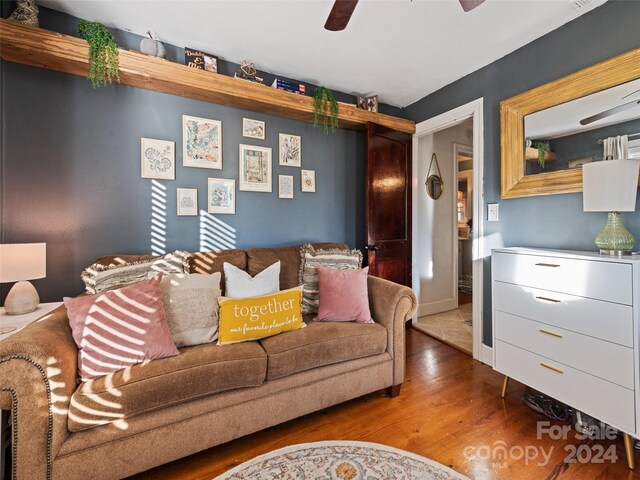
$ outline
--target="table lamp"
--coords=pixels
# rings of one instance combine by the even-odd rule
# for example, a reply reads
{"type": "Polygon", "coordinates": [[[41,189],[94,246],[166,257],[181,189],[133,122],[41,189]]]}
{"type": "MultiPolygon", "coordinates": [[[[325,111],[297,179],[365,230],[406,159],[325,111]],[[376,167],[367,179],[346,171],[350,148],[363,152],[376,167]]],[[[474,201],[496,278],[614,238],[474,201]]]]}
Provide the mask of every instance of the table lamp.
{"type": "Polygon", "coordinates": [[[595,238],[595,243],[600,250],[600,254],[615,255],[627,255],[631,253],[635,243],[634,236],[627,230],[622,221],[620,212],[635,211],[640,165],[640,159],[626,159],[599,161],[583,165],[583,211],[608,211],[608,219],[604,228],[595,238]]]}
{"type": "Polygon", "coordinates": [[[10,315],[19,315],[35,311],[40,302],[38,294],[35,288],[28,280],[38,279],[46,277],[46,243],[29,243],[27,244],[0,244],[0,283],[16,282],[7,295],[4,305],[6,313],[10,315]]]}

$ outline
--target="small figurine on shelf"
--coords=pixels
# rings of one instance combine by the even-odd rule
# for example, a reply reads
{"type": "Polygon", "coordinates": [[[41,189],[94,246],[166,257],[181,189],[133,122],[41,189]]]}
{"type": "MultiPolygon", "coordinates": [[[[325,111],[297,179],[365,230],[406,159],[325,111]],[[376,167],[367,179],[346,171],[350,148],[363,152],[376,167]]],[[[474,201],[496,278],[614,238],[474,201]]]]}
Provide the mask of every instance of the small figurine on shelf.
{"type": "Polygon", "coordinates": [[[39,22],[38,18],[39,10],[35,0],[17,0],[17,5],[15,9],[8,18],[8,20],[30,26],[39,27],[39,22]]]}
{"type": "Polygon", "coordinates": [[[144,37],[141,41],[140,46],[140,51],[145,54],[159,58],[165,58],[166,52],[165,48],[162,42],[154,38],[154,37],[150,31],[146,31],[149,38],[144,37]]]}
{"type": "Polygon", "coordinates": [[[256,77],[257,71],[254,63],[245,60],[241,64],[239,72],[235,73],[234,77],[262,84],[264,80],[260,77],[256,77]]]}

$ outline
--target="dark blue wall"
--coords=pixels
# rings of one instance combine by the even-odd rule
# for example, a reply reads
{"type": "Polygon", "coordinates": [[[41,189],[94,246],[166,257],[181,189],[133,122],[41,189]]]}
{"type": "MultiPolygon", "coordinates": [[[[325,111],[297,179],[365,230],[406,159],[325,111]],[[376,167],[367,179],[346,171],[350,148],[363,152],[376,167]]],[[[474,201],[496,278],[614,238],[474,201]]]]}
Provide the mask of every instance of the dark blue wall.
{"type": "MultiPolygon", "coordinates": [[[[583,213],[581,193],[505,200],[500,200],[500,132],[499,105],[500,101],[619,54],[640,46],[640,30],[637,25],[640,14],[640,1],[611,1],[493,63],[451,84],[407,107],[404,112],[407,117],[419,122],[450,110],[480,97],[484,97],[484,203],[500,202],[500,222],[487,222],[484,213],[484,234],[489,245],[525,246],[588,250],[594,250],[593,239],[606,222],[606,213],[583,213]]],[[[491,345],[491,306],[490,265],[488,257],[485,261],[484,294],[484,343],[491,345]]],[[[640,240],[640,212],[623,214],[626,226],[640,240]]]]}
{"type": "MultiPolygon", "coordinates": [[[[6,243],[23,242],[47,242],[47,278],[34,282],[43,301],[54,301],[83,291],[79,273],[99,255],[118,253],[151,253],[152,180],[140,179],[140,137],[148,137],[176,141],[176,181],[156,181],[156,191],[166,194],[165,239],[165,250],[184,249],[190,251],[215,248],[294,245],[309,241],[335,241],[361,247],[364,241],[364,216],[365,137],[363,133],[342,129],[328,136],[310,124],[121,85],[114,85],[94,90],[89,81],[81,77],[2,61],[0,67],[3,123],[0,191],[1,241],[6,243]],[[273,147],[273,193],[237,192],[236,214],[198,217],[176,217],[176,187],[198,188],[200,209],[206,209],[207,177],[238,178],[239,143],[273,147]],[[221,120],[223,132],[223,171],[182,167],[182,136],[181,123],[183,114],[221,120]],[[279,132],[302,136],[302,169],[316,169],[317,193],[300,193],[300,168],[280,167],[277,160],[279,132]],[[241,136],[242,117],[264,120],[266,124],[266,140],[252,140],[241,136]],[[294,175],[296,197],[292,200],[278,200],[278,174],[294,175]]],[[[78,20],[43,9],[41,21],[43,27],[72,33],[78,20]]],[[[132,47],[139,39],[118,31],[120,44],[132,47]]],[[[170,48],[170,53],[177,56],[182,49],[170,48]]]]}

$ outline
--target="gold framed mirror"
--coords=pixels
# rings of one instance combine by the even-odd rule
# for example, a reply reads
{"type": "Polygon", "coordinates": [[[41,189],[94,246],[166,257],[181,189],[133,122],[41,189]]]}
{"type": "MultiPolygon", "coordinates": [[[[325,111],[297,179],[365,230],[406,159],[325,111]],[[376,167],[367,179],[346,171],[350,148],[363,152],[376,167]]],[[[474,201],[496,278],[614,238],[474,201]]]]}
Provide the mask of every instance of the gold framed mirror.
{"type": "Polygon", "coordinates": [[[525,149],[525,116],[609,89],[640,78],[640,49],[635,49],[536,88],[503,101],[500,105],[501,129],[501,195],[502,199],[578,192],[582,192],[582,169],[577,168],[532,174],[526,174],[525,149]]]}

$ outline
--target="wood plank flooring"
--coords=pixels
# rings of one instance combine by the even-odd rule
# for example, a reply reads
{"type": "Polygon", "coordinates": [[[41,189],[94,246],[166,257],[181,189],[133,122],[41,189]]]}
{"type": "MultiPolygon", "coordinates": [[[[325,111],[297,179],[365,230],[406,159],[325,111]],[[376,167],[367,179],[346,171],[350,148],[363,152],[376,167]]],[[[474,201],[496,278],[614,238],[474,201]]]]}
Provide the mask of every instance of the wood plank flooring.
{"type": "MultiPolygon", "coordinates": [[[[537,438],[536,425],[547,418],[532,411],[522,403],[523,386],[512,380],[505,400],[499,396],[503,377],[470,357],[415,330],[408,330],[407,335],[407,377],[399,397],[391,399],[378,392],[277,426],[148,471],[131,478],[137,480],[209,480],[242,462],[269,451],[293,444],[327,440],[354,440],[381,443],[420,454],[449,466],[475,480],[506,479],[529,480],[639,480],[640,474],[627,469],[622,440],[582,441],[575,439],[575,431],[571,431],[566,440],[553,440],[547,433],[537,438]],[[619,457],[615,463],[605,460],[601,463],[593,460],[599,452],[600,444],[605,451],[611,447],[619,457]],[[565,459],[574,447],[580,448],[580,458],[591,462],[564,463],[565,459]],[[538,457],[528,460],[521,458],[523,449],[538,457]],[[542,459],[543,450],[549,461],[542,459]]],[[[567,425],[552,420],[551,425],[567,425]]]]}

